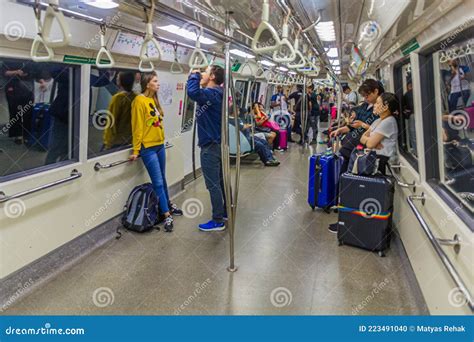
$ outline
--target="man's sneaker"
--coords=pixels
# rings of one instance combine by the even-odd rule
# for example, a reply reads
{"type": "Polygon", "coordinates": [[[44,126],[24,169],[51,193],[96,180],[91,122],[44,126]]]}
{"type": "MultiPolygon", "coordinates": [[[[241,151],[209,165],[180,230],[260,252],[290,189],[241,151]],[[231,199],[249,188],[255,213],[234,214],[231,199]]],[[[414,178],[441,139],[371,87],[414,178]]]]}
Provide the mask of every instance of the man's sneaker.
{"type": "Polygon", "coordinates": [[[164,223],[164,230],[167,232],[172,232],[173,230],[173,220],[172,216],[169,216],[165,218],[164,223]]]}
{"type": "Polygon", "coordinates": [[[338,231],[338,223],[332,223],[334,224],[330,224],[328,228],[328,230],[332,233],[337,233],[338,231]]]}
{"type": "Polygon", "coordinates": [[[225,223],[223,222],[219,222],[212,220],[211,220],[208,222],[203,224],[199,224],[199,230],[204,231],[221,231],[225,229],[225,223]]]}
{"type": "Polygon", "coordinates": [[[171,214],[175,216],[181,216],[183,215],[183,211],[180,209],[179,209],[177,205],[173,203],[170,203],[169,207],[170,211],[171,214]]]}
{"type": "Polygon", "coordinates": [[[276,166],[280,165],[280,162],[278,160],[274,159],[270,160],[268,160],[265,164],[265,166],[276,166]]]}

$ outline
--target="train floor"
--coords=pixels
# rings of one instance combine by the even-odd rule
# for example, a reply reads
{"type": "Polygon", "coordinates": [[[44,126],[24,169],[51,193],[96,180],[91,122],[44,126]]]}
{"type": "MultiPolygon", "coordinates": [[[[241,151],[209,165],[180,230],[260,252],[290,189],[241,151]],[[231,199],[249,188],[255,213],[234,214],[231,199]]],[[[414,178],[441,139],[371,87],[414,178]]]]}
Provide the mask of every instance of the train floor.
{"type": "Polygon", "coordinates": [[[307,159],[312,151],[291,143],[289,151],[276,154],[282,165],[273,168],[265,167],[258,161],[242,163],[237,223],[235,234],[235,261],[238,271],[232,274],[226,270],[229,263],[229,237],[227,232],[200,232],[196,225],[209,220],[210,202],[202,177],[191,183],[173,200],[180,206],[186,205],[187,215],[175,219],[175,229],[173,233],[155,230],[146,234],[125,232],[121,239],[112,241],[94,251],[44,285],[10,307],[5,314],[76,315],[96,315],[107,314],[130,315],[235,315],[320,315],[324,314],[361,315],[412,315],[429,314],[402,244],[396,235],[384,259],[375,253],[348,246],[338,246],[336,235],[328,231],[328,224],[336,221],[337,214],[311,210],[306,202],[307,180],[307,159]]]}

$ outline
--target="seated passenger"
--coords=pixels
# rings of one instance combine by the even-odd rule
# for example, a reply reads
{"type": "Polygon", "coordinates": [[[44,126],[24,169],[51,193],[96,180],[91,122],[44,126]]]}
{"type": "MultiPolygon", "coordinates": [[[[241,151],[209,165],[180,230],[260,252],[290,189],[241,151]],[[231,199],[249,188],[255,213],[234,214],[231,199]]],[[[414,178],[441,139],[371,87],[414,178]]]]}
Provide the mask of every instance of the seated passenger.
{"type": "MultiPolygon", "coordinates": [[[[273,155],[272,151],[264,138],[259,137],[261,136],[254,135],[254,145],[255,151],[259,155],[260,159],[265,166],[278,166],[280,163],[273,155]]],[[[243,124],[241,119],[239,121],[240,129],[241,131],[250,142],[251,140],[250,132],[252,125],[250,124],[243,124]]]]}
{"type": "Polygon", "coordinates": [[[379,171],[383,174],[385,174],[387,164],[390,158],[396,155],[397,149],[398,128],[396,118],[392,115],[399,110],[399,102],[395,94],[391,93],[384,93],[378,97],[373,109],[373,113],[380,117],[372,123],[367,131],[361,137],[360,142],[368,148],[375,150],[379,159],[379,171]]]}
{"type": "Polygon", "coordinates": [[[264,108],[262,103],[256,102],[252,106],[257,130],[266,133],[270,133],[266,137],[269,144],[275,148],[278,146],[279,126],[277,123],[270,121],[268,115],[264,112],[264,108]]]}

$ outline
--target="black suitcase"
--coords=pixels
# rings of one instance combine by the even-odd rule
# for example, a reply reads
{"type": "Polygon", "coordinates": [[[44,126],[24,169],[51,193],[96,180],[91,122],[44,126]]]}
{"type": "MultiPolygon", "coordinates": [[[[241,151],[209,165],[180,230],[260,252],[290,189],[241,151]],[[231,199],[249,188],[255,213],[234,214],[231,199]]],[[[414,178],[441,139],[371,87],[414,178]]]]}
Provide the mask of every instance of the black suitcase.
{"type": "Polygon", "coordinates": [[[341,176],[340,183],[340,189],[338,229],[338,240],[340,245],[345,244],[355,246],[369,250],[379,252],[379,256],[385,256],[384,251],[389,247],[391,235],[394,191],[394,182],[393,178],[380,175],[374,176],[362,176],[349,173],[345,173],[341,176]]]}

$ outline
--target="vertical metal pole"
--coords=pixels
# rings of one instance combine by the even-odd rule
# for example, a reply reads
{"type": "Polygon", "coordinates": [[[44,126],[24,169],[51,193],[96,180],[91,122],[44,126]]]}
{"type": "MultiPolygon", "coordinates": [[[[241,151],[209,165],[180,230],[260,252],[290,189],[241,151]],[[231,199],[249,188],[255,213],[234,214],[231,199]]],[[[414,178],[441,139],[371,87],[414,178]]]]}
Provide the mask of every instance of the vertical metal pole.
{"type": "MultiPolygon", "coordinates": [[[[229,143],[229,136],[228,132],[229,126],[229,104],[232,76],[230,54],[230,40],[225,41],[225,75],[223,103],[222,106],[221,149],[222,169],[224,188],[224,194],[226,201],[226,207],[228,218],[226,225],[229,231],[230,249],[230,266],[226,269],[230,272],[234,272],[237,271],[234,259],[234,235],[235,213],[232,192],[230,166],[229,143]]],[[[225,35],[230,37],[230,27],[229,18],[230,12],[226,12],[225,29],[225,35]]],[[[237,162],[240,162],[240,145],[238,142],[237,149],[237,162]]],[[[237,143],[238,141],[239,133],[238,131],[237,137],[237,143]]],[[[236,129],[238,130],[239,126],[237,124],[236,129]]]]}
{"type": "Polygon", "coordinates": [[[306,147],[306,130],[307,110],[307,98],[306,89],[307,77],[308,76],[304,75],[304,79],[301,108],[301,125],[302,135],[301,137],[302,145],[306,147]]]}

